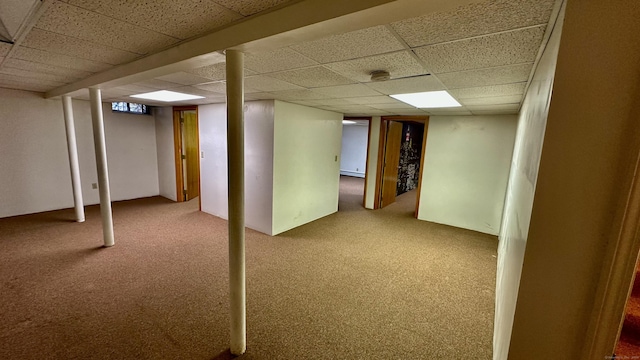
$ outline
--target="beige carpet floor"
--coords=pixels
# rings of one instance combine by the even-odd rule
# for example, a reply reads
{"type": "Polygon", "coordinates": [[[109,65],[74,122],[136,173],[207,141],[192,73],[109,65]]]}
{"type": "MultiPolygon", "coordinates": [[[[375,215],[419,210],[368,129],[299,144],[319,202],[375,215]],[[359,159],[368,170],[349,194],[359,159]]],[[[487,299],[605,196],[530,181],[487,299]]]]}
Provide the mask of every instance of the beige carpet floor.
{"type": "MultiPolygon", "coordinates": [[[[415,192],[401,195],[397,202],[379,211],[362,209],[363,180],[342,177],[339,212],[272,238],[248,229],[247,233],[247,352],[241,359],[491,359],[497,238],[493,236],[413,219],[415,192]]],[[[116,247],[102,249],[99,207],[86,207],[87,222],[74,224],[72,209],[0,219],[0,359],[231,359],[228,349],[228,311],[227,230],[225,221],[197,211],[198,202],[176,203],[157,197],[113,204],[116,247]]]]}

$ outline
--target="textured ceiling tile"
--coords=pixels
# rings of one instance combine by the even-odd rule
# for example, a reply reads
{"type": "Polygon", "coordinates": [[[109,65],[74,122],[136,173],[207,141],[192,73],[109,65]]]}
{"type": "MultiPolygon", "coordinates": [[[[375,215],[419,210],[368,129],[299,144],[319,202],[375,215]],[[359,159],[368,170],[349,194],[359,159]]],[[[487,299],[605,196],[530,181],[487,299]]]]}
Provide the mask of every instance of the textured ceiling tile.
{"type": "Polygon", "coordinates": [[[470,111],[466,110],[461,110],[449,111],[438,109],[428,109],[430,110],[425,112],[430,115],[443,116],[469,116],[474,114],[470,111]]]}
{"type": "Polygon", "coordinates": [[[347,84],[351,84],[355,82],[321,66],[317,67],[292,70],[279,73],[270,74],[270,76],[293,84],[308,88],[317,87],[322,87],[347,84]]]}
{"type": "Polygon", "coordinates": [[[205,83],[212,81],[207,78],[202,77],[185,72],[178,72],[175,73],[159,77],[157,79],[169,82],[176,83],[184,85],[191,85],[205,83]]]}
{"type": "Polygon", "coordinates": [[[49,86],[41,84],[35,83],[27,83],[22,81],[18,81],[3,79],[0,73],[0,88],[14,89],[18,90],[38,92],[45,92],[56,87],[54,86],[49,86]]]}
{"type": "Polygon", "coordinates": [[[460,99],[460,103],[466,106],[475,105],[489,105],[508,104],[521,103],[523,96],[521,95],[511,95],[507,96],[487,97],[478,98],[460,99]]]}
{"type": "Polygon", "coordinates": [[[227,8],[232,10],[245,16],[249,16],[287,2],[292,0],[213,0],[217,3],[227,8]]]}
{"type": "Polygon", "coordinates": [[[33,28],[28,34],[21,45],[26,47],[33,48],[50,52],[110,64],[115,65],[132,61],[140,57],[140,55],[76,38],[50,32],[37,28],[33,28]]]}
{"type": "Polygon", "coordinates": [[[318,63],[295,51],[289,48],[281,48],[273,51],[251,54],[247,54],[245,58],[245,67],[259,73],[267,73],[279,71],[288,70],[317,65],[318,63]]]}
{"type": "Polygon", "coordinates": [[[514,83],[519,82],[527,81],[533,64],[520,64],[486,69],[465,71],[452,73],[441,74],[437,76],[447,88],[451,89],[473,87],[514,83]]]}
{"type": "Polygon", "coordinates": [[[37,22],[36,28],[81,39],[103,45],[140,54],[147,54],[178,42],[178,39],[142,28],[134,25],[93,12],[56,1],[37,22]]]}
{"type": "Polygon", "coordinates": [[[473,115],[517,115],[519,112],[519,110],[476,110],[472,111],[473,115]]]}
{"type": "Polygon", "coordinates": [[[492,0],[473,3],[448,12],[434,13],[393,23],[391,25],[396,32],[412,47],[434,44],[519,28],[537,25],[546,24],[550,17],[555,0],[492,0]]]}
{"type": "Polygon", "coordinates": [[[420,92],[442,90],[446,87],[434,76],[421,76],[410,78],[368,83],[365,85],[385,95],[420,92]]]}
{"type": "Polygon", "coordinates": [[[245,96],[245,100],[267,100],[274,99],[275,97],[272,93],[264,92],[254,92],[256,93],[246,94],[245,96]]]}
{"type": "Polygon", "coordinates": [[[4,57],[5,56],[7,55],[13,45],[5,43],[0,42],[0,56],[4,57]]]}
{"type": "Polygon", "coordinates": [[[185,39],[208,32],[243,17],[238,14],[209,0],[156,0],[152,1],[144,0],[120,0],[106,1],[84,0],[71,0],[67,3],[117,19],[163,34],[176,38],[185,39]]]}
{"type": "Polygon", "coordinates": [[[523,63],[534,62],[540,48],[545,29],[545,25],[537,27],[490,35],[466,40],[422,47],[414,50],[417,55],[426,62],[427,67],[436,74],[450,72],[484,68],[523,63]]]}
{"type": "Polygon", "coordinates": [[[73,79],[81,79],[89,76],[93,73],[85,71],[66,68],[61,67],[53,65],[39,63],[33,62],[17,59],[11,58],[6,61],[2,66],[13,68],[30,71],[43,73],[62,76],[73,79]]]}
{"type": "Polygon", "coordinates": [[[328,99],[314,100],[314,102],[325,106],[329,106],[348,105],[353,105],[354,103],[349,101],[345,99],[338,99],[332,98],[334,99],[328,99]]]}
{"type": "Polygon", "coordinates": [[[466,106],[467,109],[473,112],[478,111],[518,111],[520,108],[520,104],[504,104],[502,105],[474,105],[466,106]]]}
{"type": "Polygon", "coordinates": [[[245,86],[252,89],[257,90],[260,92],[266,92],[279,91],[290,90],[303,89],[302,87],[277,79],[267,76],[258,75],[258,76],[247,77],[245,80],[245,86]]]}
{"type": "Polygon", "coordinates": [[[398,101],[388,96],[379,95],[381,96],[370,96],[362,97],[348,98],[347,101],[351,103],[362,104],[396,104],[398,101]]]}
{"type": "Polygon", "coordinates": [[[74,69],[90,72],[97,72],[105,70],[112,67],[112,65],[78,58],[60,54],[56,54],[41,50],[19,46],[13,54],[12,58],[39,63],[48,64],[65,68],[74,69]]]}
{"type": "Polygon", "coordinates": [[[216,93],[222,94],[226,94],[226,82],[222,81],[217,81],[219,82],[213,82],[201,84],[194,85],[194,87],[203,90],[216,93]]]}
{"type": "Polygon", "coordinates": [[[520,83],[486,86],[467,88],[453,89],[448,92],[457,99],[466,99],[496,96],[523,95],[525,90],[526,82],[520,82],[520,83]]]}
{"type": "Polygon", "coordinates": [[[180,86],[169,89],[172,91],[174,91],[193,95],[204,96],[208,98],[212,98],[225,97],[225,95],[218,92],[210,91],[193,86],[180,86]]]}
{"type": "Polygon", "coordinates": [[[428,73],[420,63],[407,51],[406,51],[373,56],[357,59],[327,64],[327,67],[351,79],[361,82],[369,82],[371,77],[371,72],[375,70],[384,70],[389,72],[392,79],[397,78],[426,74],[428,73]]]}
{"type": "Polygon", "coordinates": [[[13,74],[3,73],[5,72],[0,71],[0,82],[14,83],[19,84],[23,83],[25,84],[41,86],[48,90],[54,88],[64,85],[64,83],[60,82],[43,79],[41,79],[30,77],[24,77],[13,74]]]}
{"type": "Polygon", "coordinates": [[[413,109],[420,110],[422,113],[422,110],[415,107],[402,102],[396,100],[394,103],[374,104],[370,104],[369,106],[379,109],[388,111],[402,109],[413,109]]]}
{"type": "Polygon", "coordinates": [[[292,90],[272,92],[277,99],[288,100],[309,100],[326,99],[331,97],[326,95],[310,90],[305,89],[303,90],[292,90]]]}
{"type": "Polygon", "coordinates": [[[147,80],[135,83],[135,85],[143,86],[155,89],[164,90],[172,89],[174,88],[181,87],[184,85],[176,83],[162,80],[154,79],[149,79],[151,80],[147,80]]]}
{"type": "Polygon", "coordinates": [[[0,70],[0,74],[1,73],[22,77],[48,81],[66,84],[77,80],[77,78],[73,77],[58,75],[32,71],[9,67],[4,65],[0,70]]]}
{"type": "Polygon", "coordinates": [[[213,80],[224,80],[226,76],[226,63],[222,62],[223,63],[219,63],[198,68],[186,71],[190,73],[205,78],[213,80]]]}
{"type": "Polygon", "coordinates": [[[321,63],[333,62],[363,57],[395,51],[403,50],[404,46],[396,38],[385,26],[378,26],[347,33],[332,36],[318,40],[298,44],[290,46],[295,50],[321,63]]]}
{"type": "Polygon", "coordinates": [[[359,97],[370,96],[377,96],[381,94],[364,85],[360,84],[353,84],[349,85],[336,86],[317,88],[313,89],[313,91],[322,94],[335,98],[359,97]]]}

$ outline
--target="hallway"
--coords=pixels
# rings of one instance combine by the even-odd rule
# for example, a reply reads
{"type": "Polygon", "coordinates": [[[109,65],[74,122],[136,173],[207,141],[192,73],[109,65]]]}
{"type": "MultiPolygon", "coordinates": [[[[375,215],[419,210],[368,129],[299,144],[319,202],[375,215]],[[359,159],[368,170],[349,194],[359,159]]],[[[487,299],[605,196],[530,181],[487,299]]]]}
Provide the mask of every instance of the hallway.
{"type": "MultiPolygon", "coordinates": [[[[410,215],[404,196],[383,210],[371,211],[361,208],[362,194],[342,181],[346,196],[340,196],[341,211],[273,238],[247,229],[247,352],[241,359],[391,359],[462,358],[490,359],[493,327],[497,239],[493,236],[416,220],[410,215]]],[[[197,201],[174,203],[158,197],[113,203],[116,247],[102,250],[99,207],[87,206],[87,223],[72,223],[73,209],[0,219],[0,318],[0,358],[34,359],[39,358],[71,359],[75,358],[228,359],[228,298],[226,221],[197,211],[197,201]]]]}

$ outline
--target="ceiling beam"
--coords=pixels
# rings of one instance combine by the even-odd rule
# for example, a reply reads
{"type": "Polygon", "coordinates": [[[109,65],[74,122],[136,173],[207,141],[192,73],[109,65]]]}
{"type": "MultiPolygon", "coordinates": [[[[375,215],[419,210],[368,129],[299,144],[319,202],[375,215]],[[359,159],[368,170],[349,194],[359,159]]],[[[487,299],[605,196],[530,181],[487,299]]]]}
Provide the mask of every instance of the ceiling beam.
{"type": "Polygon", "coordinates": [[[445,11],[480,0],[333,0],[301,0],[283,7],[241,20],[203,36],[190,40],[148,56],[88,77],[79,81],[52,90],[44,94],[46,98],[56,97],[91,87],[102,88],[109,88],[146,80],[177,72],[217,63],[224,61],[224,57],[219,51],[231,48],[249,52],[272,49],[323,37],[387,23],[432,12],[445,11]]]}

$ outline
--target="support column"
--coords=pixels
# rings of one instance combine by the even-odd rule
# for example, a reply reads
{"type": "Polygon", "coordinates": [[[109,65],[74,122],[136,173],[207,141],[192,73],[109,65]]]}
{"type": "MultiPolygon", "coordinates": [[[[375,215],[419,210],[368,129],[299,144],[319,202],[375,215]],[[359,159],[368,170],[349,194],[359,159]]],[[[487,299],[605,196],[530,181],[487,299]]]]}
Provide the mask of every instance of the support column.
{"type": "Polygon", "coordinates": [[[245,240],[244,195],[244,100],[243,89],[244,85],[243,72],[244,54],[234,50],[226,50],[227,109],[228,175],[228,212],[229,246],[230,298],[231,321],[230,334],[230,350],[233,355],[242,355],[246,349],[246,297],[245,274],[245,240]]]}
{"type": "Polygon", "coordinates": [[[101,89],[91,88],[89,90],[90,96],[91,110],[94,140],[97,170],[100,201],[100,207],[102,220],[104,244],[105,247],[110,247],[114,245],[114,236],[112,214],[109,184],[104,126],[101,96],[101,89]]]}
{"type": "Polygon", "coordinates": [[[62,96],[67,142],[69,159],[71,175],[73,194],[76,219],[77,222],[84,222],[85,220],[80,173],[79,166],[76,137],[73,113],[72,100],[70,96],[62,96]]]}

